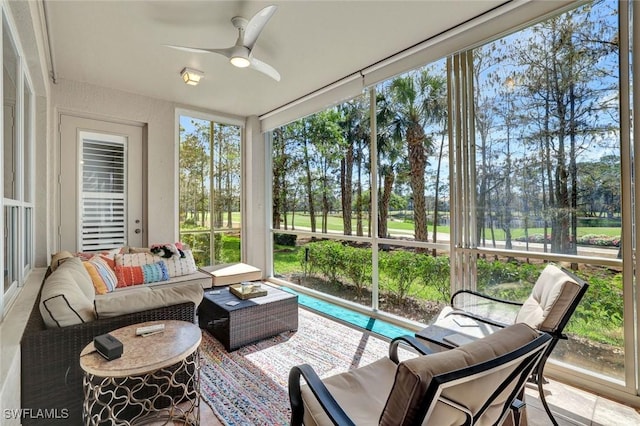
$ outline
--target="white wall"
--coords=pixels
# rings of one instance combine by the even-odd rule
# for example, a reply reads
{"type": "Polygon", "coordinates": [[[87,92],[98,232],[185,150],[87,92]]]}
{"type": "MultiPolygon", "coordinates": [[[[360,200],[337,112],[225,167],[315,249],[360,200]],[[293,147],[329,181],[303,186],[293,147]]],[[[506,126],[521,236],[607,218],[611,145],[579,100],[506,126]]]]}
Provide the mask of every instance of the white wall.
{"type": "MultiPolygon", "coordinates": [[[[177,221],[175,205],[177,199],[175,179],[177,175],[175,153],[175,103],[79,82],[60,79],[57,84],[52,85],[52,120],[56,129],[54,140],[55,151],[59,152],[58,116],[61,111],[81,116],[119,122],[144,124],[147,128],[147,156],[148,172],[146,176],[148,192],[147,236],[149,243],[177,241],[177,221]]],[[[56,217],[58,210],[62,215],[65,209],[59,210],[58,201],[59,197],[56,179],[51,179],[49,193],[55,195],[51,212],[56,217]]],[[[66,248],[58,246],[58,236],[53,235],[53,250],[66,248]]],[[[54,167],[58,168],[59,158],[55,158],[54,167]]],[[[60,222],[57,216],[55,222],[60,222]]],[[[58,227],[54,226],[55,233],[58,227]]]]}
{"type": "Polygon", "coordinates": [[[243,214],[242,218],[243,226],[243,239],[242,244],[243,258],[245,262],[261,269],[265,275],[269,274],[271,266],[268,261],[271,257],[265,253],[266,239],[271,236],[268,231],[266,197],[267,184],[265,180],[267,157],[265,138],[260,131],[260,123],[257,116],[252,116],[247,118],[245,125],[245,133],[243,155],[243,167],[242,171],[243,181],[243,214]],[[257,251],[250,248],[260,247],[257,251]]]}

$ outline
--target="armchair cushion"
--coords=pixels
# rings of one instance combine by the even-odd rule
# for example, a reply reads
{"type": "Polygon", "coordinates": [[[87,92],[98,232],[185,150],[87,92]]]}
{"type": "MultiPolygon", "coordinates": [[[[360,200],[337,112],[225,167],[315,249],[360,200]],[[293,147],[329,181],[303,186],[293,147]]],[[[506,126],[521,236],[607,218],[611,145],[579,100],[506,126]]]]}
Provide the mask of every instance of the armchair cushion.
{"type": "Polygon", "coordinates": [[[529,297],[524,303],[517,316],[515,322],[524,322],[532,327],[543,331],[552,332],[556,331],[568,308],[579,294],[581,286],[570,276],[555,265],[550,264],[546,266],[540,276],[539,276],[529,297]]]}
{"type": "MultiPolygon", "coordinates": [[[[343,402],[343,408],[356,425],[367,425],[372,417],[371,413],[381,413],[383,409],[393,382],[397,365],[388,358],[382,358],[366,366],[333,376],[322,381],[336,400],[343,402]]],[[[300,389],[304,403],[304,422],[305,426],[331,424],[331,421],[307,385],[302,385],[300,389]]]]}
{"type": "MultiPolygon", "coordinates": [[[[484,362],[503,355],[536,339],[539,335],[536,331],[524,324],[516,324],[484,338],[449,351],[415,358],[402,362],[398,366],[393,385],[380,419],[380,424],[391,425],[415,424],[415,419],[421,419],[421,404],[434,376],[484,362]]],[[[465,406],[476,413],[486,401],[487,389],[496,389],[499,384],[506,380],[511,370],[506,369],[495,374],[491,374],[476,380],[445,388],[441,394],[452,401],[465,401],[465,406]]],[[[437,425],[456,425],[465,423],[465,414],[439,401],[430,415],[428,424],[437,425]]],[[[487,424],[492,424],[499,420],[508,392],[504,393],[494,400],[482,417],[487,420],[487,424]]]]}

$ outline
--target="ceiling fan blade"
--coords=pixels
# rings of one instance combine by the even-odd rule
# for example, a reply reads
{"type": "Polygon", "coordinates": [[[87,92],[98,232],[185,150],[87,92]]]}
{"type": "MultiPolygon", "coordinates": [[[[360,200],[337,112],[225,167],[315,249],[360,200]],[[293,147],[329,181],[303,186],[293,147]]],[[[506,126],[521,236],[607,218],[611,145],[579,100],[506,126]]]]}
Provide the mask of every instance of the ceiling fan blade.
{"type": "Polygon", "coordinates": [[[248,23],[244,31],[244,46],[251,50],[255,44],[258,37],[266,24],[277,9],[278,6],[272,5],[264,8],[253,16],[248,23]]]}
{"type": "Polygon", "coordinates": [[[277,70],[271,66],[251,56],[250,61],[250,68],[254,69],[267,75],[275,80],[279,82],[281,78],[277,70]]]}
{"type": "Polygon", "coordinates": [[[212,53],[216,53],[224,56],[228,58],[231,58],[231,53],[232,55],[233,48],[225,48],[223,49],[207,49],[208,52],[212,53]]]}
{"type": "Polygon", "coordinates": [[[171,48],[188,52],[197,53],[216,53],[220,54],[229,58],[231,54],[232,48],[219,49],[211,48],[200,48],[184,46],[170,45],[164,45],[164,46],[171,48]]]}

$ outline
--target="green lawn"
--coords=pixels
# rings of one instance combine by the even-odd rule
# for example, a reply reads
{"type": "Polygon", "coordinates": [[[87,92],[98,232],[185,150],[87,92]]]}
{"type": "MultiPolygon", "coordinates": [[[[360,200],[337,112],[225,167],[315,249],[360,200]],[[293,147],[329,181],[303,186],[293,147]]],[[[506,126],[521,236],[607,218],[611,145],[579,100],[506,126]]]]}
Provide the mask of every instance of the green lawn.
{"type": "MultiPolygon", "coordinates": [[[[622,230],[618,227],[578,227],[578,237],[591,234],[613,237],[620,236],[622,230]]],[[[398,234],[412,234],[414,230],[413,222],[409,221],[403,221],[396,219],[392,219],[387,222],[389,233],[394,234],[396,230],[398,234]]],[[[342,216],[328,216],[327,223],[327,230],[335,232],[340,232],[344,230],[342,216]]],[[[307,230],[311,227],[309,214],[295,213],[295,228],[299,230],[307,230]]],[[[525,236],[525,230],[521,228],[515,228],[511,230],[512,239],[514,239],[525,236]]],[[[505,232],[501,229],[495,228],[494,233],[496,240],[505,240],[505,232]]],[[[543,234],[544,228],[528,228],[528,235],[543,234]]],[[[450,227],[442,225],[437,227],[437,233],[450,234],[450,227]]],[[[321,219],[318,215],[316,219],[316,229],[318,232],[321,228],[321,219]]],[[[485,237],[488,241],[491,237],[491,229],[485,228],[485,237]]],[[[363,220],[363,229],[367,230],[368,220],[363,220]]],[[[289,215],[288,229],[292,229],[291,215],[289,215]]],[[[428,229],[430,237],[431,236],[433,224],[429,224],[428,229]]],[[[352,219],[352,229],[356,228],[356,221],[352,219]]],[[[547,233],[550,233],[550,229],[547,229],[547,233]]]]}
{"type": "MultiPolygon", "coordinates": [[[[412,235],[414,230],[411,213],[410,214],[396,215],[387,221],[388,229],[391,234],[404,235],[412,235]],[[401,219],[406,216],[406,220],[401,219]]],[[[617,237],[621,235],[621,229],[618,227],[578,227],[578,234],[579,238],[585,235],[601,235],[611,237],[617,237]]],[[[288,213],[288,230],[294,229],[309,231],[311,228],[310,215],[302,213],[296,213],[294,217],[295,221],[292,228],[292,215],[288,213]]],[[[340,233],[344,230],[342,217],[338,215],[330,215],[327,219],[327,228],[329,232],[340,233]]],[[[522,228],[515,228],[511,230],[512,239],[516,239],[525,236],[525,230],[522,228]]],[[[502,229],[496,228],[492,231],[496,240],[504,241],[505,237],[505,233],[502,229]]],[[[235,226],[240,227],[241,216],[239,212],[234,212],[231,216],[235,226]]],[[[528,235],[543,234],[544,228],[528,228],[528,235]]],[[[442,225],[437,227],[437,233],[450,234],[450,227],[442,225]]],[[[322,224],[321,215],[316,215],[316,231],[320,233],[322,224]]],[[[491,236],[491,229],[485,228],[485,239],[490,242],[491,236]]],[[[368,227],[368,221],[363,218],[363,228],[366,234],[368,227]]],[[[356,230],[356,220],[352,219],[352,229],[356,230]]],[[[430,238],[433,230],[430,223],[428,229],[430,238]]],[[[552,232],[548,228],[547,233],[552,232]]]]}

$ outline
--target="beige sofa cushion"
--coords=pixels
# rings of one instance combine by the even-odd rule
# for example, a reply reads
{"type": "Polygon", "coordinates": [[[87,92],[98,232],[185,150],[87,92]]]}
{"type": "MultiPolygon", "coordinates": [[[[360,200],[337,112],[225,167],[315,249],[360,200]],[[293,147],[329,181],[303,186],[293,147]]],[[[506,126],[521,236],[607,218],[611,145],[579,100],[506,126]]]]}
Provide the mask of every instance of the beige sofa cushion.
{"type": "Polygon", "coordinates": [[[95,288],[91,276],[83,264],[81,259],[76,257],[68,259],[57,268],[60,270],[66,270],[71,274],[75,283],[87,298],[92,302],[95,296],[95,288]]]}
{"type": "MultiPolygon", "coordinates": [[[[420,402],[424,399],[427,390],[434,376],[493,359],[525,345],[538,337],[538,333],[526,324],[515,324],[484,338],[448,351],[425,356],[421,356],[399,363],[394,383],[380,420],[380,424],[387,425],[414,424],[420,402]]],[[[494,389],[507,378],[512,371],[513,366],[497,373],[491,374],[478,379],[449,387],[443,390],[442,395],[453,401],[462,401],[475,414],[486,401],[488,390],[494,389]]],[[[463,424],[465,420],[464,414],[439,401],[425,424],[441,426],[463,424]]],[[[492,424],[497,421],[507,396],[503,393],[490,406],[480,420],[480,424],[492,424]]]]}
{"type": "Polygon", "coordinates": [[[570,276],[555,265],[551,264],[546,266],[536,282],[529,298],[525,301],[516,318],[515,322],[523,322],[534,328],[544,331],[551,332],[556,330],[569,305],[573,302],[580,290],[581,286],[570,276]]]}
{"type": "Polygon", "coordinates": [[[40,311],[46,326],[50,328],[55,327],[64,327],[91,321],[96,319],[93,302],[94,296],[93,284],[80,259],[73,258],[64,262],[45,280],[41,292],[40,311]],[[91,287],[88,293],[87,284],[91,287]]]}
{"type": "Polygon", "coordinates": [[[50,268],[52,272],[56,270],[58,266],[68,259],[75,257],[68,251],[64,250],[56,253],[52,255],[50,266],[50,268]]]}
{"type": "Polygon", "coordinates": [[[160,288],[168,286],[172,286],[181,285],[186,282],[194,282],[200,284],[203,289],[207,289],[212,287],[212,280],[211,275],[200,271],[195,271],[197,272],[191,274],[179,276],[172,277],[165,281],[161,281],[145,284],[149,287],[156,288],[160,288]]]}
{"type": "Polygon", "coordinates": [[[125,288],[121,291],[117,291],[103,295],[97,295],[95,298],[95,310],[98,318],[105,318],[169,306],[181,303],[191,302],[198,306],[203,298],[203,290],[201,285],[197,282],[190,282],[175,286],[151,287],[144,285],[125,288]]]}

